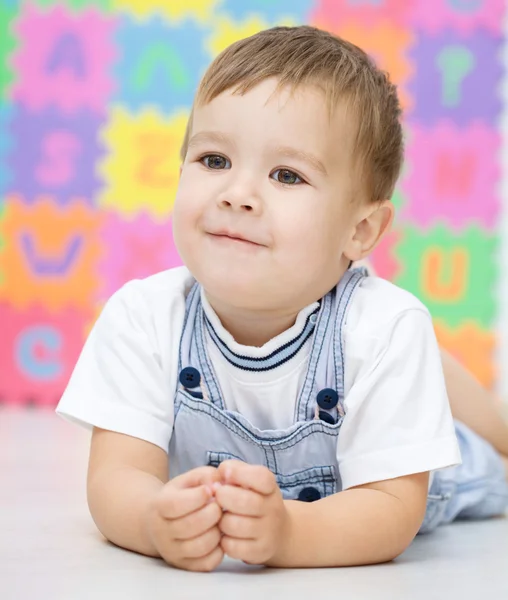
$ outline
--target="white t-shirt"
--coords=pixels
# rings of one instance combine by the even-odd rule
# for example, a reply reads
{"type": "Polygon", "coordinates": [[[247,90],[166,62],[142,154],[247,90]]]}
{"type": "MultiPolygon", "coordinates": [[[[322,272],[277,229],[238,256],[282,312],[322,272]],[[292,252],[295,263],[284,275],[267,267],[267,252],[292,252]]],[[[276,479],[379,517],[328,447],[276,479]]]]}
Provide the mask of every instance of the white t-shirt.
{"type": "MultiPolygon", "coordinates": [[[[345,365],[345,418],[338,437],[337,456],[343,489],[375,481],[384,480],[424,471],[431,471],[460,463],[460,454],[446,391],[438,347],[428,311],[414,296],[377,277],[363,279],[353,297],[344,331],[345,365]]],[[[178,383],[179,346],[185,311],[185,299],[195,280],[184,266],[141,280],[131,281],[114,294],[106,304],[85,345],[57,410],[62,417],[88,427],[95,426],[146,440],[168,451],[173,425],[174,398],[178,383]]],[[[260,372],[248,371],[232,364],[207,332],[207,348],[214,366],[227,409],[239,412],[257,427],[263,429],[282,429],[292,424],[296,400],[304,378],[312,341],[311,337],[291,359],[272,369],[260,372]]],[[[236,355],[259,358],[267,356],[300,334],[315,304],[303,309],[292,327],[260,348],[240,346],[224,328],[203,295],[204,310],[219,339],[236,355]]]]}

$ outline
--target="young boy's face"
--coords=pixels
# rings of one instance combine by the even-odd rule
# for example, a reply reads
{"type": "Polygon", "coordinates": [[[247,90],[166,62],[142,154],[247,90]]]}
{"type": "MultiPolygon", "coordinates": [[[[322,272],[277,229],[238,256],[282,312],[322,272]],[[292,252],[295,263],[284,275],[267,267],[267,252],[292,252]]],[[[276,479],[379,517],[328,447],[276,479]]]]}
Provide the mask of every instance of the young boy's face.
{"type": "Polygon", "coordinates": [[[261,311],[278,310],[297,310],[323,296],[336,284],[352,258],[350,249],[361,201],[353,199],[352,129],[340,107],[330,120],[324,94],[314,87],[301,88],[291,95],[288,89],[273,95],[277,82],[269,78],[241,96],[226,91],[207,104],[195,108],[188,150],[183,167],[173,215],[175,241],[184,263],[206,290],[208,297],[236,308],[261,311]]]}

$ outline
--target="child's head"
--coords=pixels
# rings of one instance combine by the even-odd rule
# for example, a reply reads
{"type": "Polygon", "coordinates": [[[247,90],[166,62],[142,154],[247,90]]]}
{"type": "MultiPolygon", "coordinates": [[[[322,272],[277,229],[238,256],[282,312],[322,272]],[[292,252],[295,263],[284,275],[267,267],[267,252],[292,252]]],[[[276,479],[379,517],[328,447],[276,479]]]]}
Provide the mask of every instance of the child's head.
{"type": "Polygon", "coordinates": [[[350,262],[367,256],[391,222],[393,209],[389,201],[401,168],[403,149],[399,104],[395,87],[361,49],[324,31],[304,26],[272,28],[231,45],[216,58],[204,75],[197,93],[182,150],[182,173],[173,216],[175,241],[185,263],[213,300],[240,309],[277,312],[297,310],[324,295],[337,282],[350,262]]]}

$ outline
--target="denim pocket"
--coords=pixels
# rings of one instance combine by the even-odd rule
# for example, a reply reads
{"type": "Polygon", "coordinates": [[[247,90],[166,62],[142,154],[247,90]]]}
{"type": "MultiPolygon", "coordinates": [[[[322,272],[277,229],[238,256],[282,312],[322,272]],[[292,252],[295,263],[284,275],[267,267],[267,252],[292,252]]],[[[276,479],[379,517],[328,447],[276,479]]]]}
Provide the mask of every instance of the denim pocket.
{"type": "Polygon", "coordinates": [[[333,466],[319,466],[288,474],[276,474],[277,482],[283,494],[284,499],[290,499],[311,502],[336,493],[337,489],[337,481],[336,468],[333,466]]]}
{"type": "MultiPolygon", "coordinates": [[[[333,466],[321,466],[310,468],[289,474],[275,473],[276,480],[284,499],[290,499],[311,502],[335,493],[338,487],[337,483],[336,468],[333,466]]],[[[243,459],[233,454],[226,452],[207,451],[208,466],[218,467],[223,462],[227,460],[239,460],[243,461],[243,459]]]]}
{"type": "Polygon", "coordinates": [[[208,465],[210,466],[217,467],[223,462],[227,460],[239,460],[245,462],[241,458],[230,453],[224,452],[220,452],[208,451],[207,453],[208,465]]]}

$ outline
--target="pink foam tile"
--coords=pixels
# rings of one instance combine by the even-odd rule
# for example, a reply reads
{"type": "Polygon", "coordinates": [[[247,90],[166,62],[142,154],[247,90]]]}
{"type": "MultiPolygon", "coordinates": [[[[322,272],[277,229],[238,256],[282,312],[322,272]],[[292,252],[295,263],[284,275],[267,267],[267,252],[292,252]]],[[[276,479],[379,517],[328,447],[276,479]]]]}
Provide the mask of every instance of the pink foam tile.
{"type": "Polygon", "coordinates": [[[115,27],[115,17],[102,15],[96,10],[90,9],[74,15],[63,6],[57,6],[48,11],[26,3],[14,28],[19,40],[18,47],[11,58],[18,77],[12,88],[12,97],[32,110],[39,110],[52,104],[66,112],[72,112],[84,106],[101,113],[115,85],[109,70],[115,55],[112,33],[115,27]]]}
{"type": "Polygon", "coordinates": [[[2,340],[0,346],[0,402],[13,405],[20,405],[34,404],[38,406],[55,406],[65,388],[83,345],[93,311],[68,308],[56,314],[48,312],[40,306],[34,306],[23,311],[17,311],[6,303],[0,303],[0,323],[2,323],[2,340]]]}

